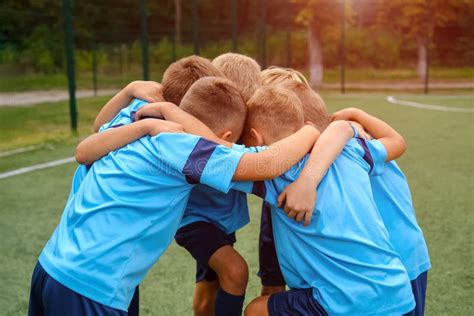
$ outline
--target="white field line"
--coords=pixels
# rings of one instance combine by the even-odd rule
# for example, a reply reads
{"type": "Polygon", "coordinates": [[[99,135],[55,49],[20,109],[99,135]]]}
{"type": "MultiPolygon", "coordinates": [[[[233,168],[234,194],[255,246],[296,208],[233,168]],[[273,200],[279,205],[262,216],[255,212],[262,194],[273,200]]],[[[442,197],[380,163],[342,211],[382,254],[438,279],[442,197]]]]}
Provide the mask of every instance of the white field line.
{"type": "Polygon", "coordinates": [[[448,112],[470,113],[474,113],[474,109],[466,108],[452,107],[426,104],[403,100],[399,100],[397,99],[393,96],[387,96],[386,101],[392,104],[396,104],[400,105],[413,107],[428,110],[432,110],[448,112]]]}
{"type": "Polygon", "coordinates": [[[49,168],[76,161],[75,160],[75,157],[67,157],[69,158],[65,158],[44,163],[34,165],[27,167],[21,168],[14,170],[2,173],[0,173],[0,179],[3,179],[23,174],[35,171],[49,168]]]}
{"type": "Polygon", "coordinates": [[[0,157],[5,157],[14,155],[31,151],[38,149],[42,147],[42,145],[32,145],[34,146],[30,146],[22,147],[17,149],[6,151],[0,152],[0,157]]]}

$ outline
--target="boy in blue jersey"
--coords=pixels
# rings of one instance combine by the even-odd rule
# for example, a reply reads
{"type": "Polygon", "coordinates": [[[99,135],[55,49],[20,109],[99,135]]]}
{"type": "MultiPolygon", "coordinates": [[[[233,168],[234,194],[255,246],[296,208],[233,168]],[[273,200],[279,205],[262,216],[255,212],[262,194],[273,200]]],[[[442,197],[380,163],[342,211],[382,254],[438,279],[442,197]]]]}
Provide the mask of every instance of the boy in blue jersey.
{"type": "MultiPolygon", "coordinates": [[[[233,247],[236,241],[236,231],[246,225],[249,221],[249,213],[247,203],[246,194],[232,189],[226,195],[207,186],[197,186],[191,193],[180,227],[175,237],[177,244],[185,248],[193,257],[196,261],[196,284],[193,297],[193,311],[196,316],[214,315],[237,316],[242,314],[243,305],[248,279],[248,267],[246,261],[233,247]]],[[[260,85],[260,66],[251,58],[240,54],[226,53],[215,58],[212,63],[224,76],[234,82],[241,92],[246,103],[260,85]]]]}
{"type": "MultiPolygon", "coordinates": [[[[406,177],[395,161],[390,161],[385,164],[383,174],[379,176],[370,176],[373,195],[384,224],[389,234],[390,240],[394,248],[400,256],[410,278],[416,305],[413,315],[420,316],[424,314],[427,283],[427,272],[431,267],[428,250],[422,231],[417,222],[410,191],[406,177]]],[[[359,109],[349,108],[337,112],[332,115],[332,120],[350,120],[364,123],[368,114],[359,109]]],[[[378,132],[369,125],[364,128],[374,136],[378,132]]]]}
{"type": "MultiPolygon", "coordinates": [[[[297,137],[302,144],[301,148],[293,148],[287,140],[278,143],[268,150],[255,155],[241,153],[200,137],[187,134],[163,134],[153,137],[146,136],[96,161],[90,168],[76,192],[69,198],[60,222],[41,254],[33,275],[29,311],[30,315],[80,315],[89,314],[112,315],[126,315],[128,308],[136,287],[172,241],[179,224],[191,190],[196,184],[202,183],[226,193],[233,185],[232,180],[243,180],[271,178],[285,171],[289,167],[288,163],[303,156],[311,147],[319,134],[313,127],[307,126],[299,131],[297,137]],[[264,170],[257,170],[260,163],[267,163],[271,168],[264,170]],[[280,153],[276,155],[270,149],[280,153]]],[[[209,96],[208,90],[213,88],[212,103],[208,105],[210,124],[219,130],[227,128],[233,140],[240,136],[246,108],[240,93],[230,81],[217,78],[204,78],[197,82],[189,92],[189,99],[192,104],[204,103],[209,96]],[[226,111],[226,117],[218,116],[219,111],[226,111]]],[[[211,134],[212,140],[228,144],[211,134]]],[[[199,122],[185,131],[192,132],[199,122]]]]}
{"type": "MultiPolygon", "coordinates": [[[[249,219],[247,202],[245,193],[232,190],[225,194],[206,186],[196,186],[192,191],[178,231],[175,238],[178,244],[186,249],[196,260],[196,287],[194,292],[193,309],[196,315],[241,315],[248,276],[248,269],[245,259],[232,247],[236,241],[235,232],[248,223],[249,219]]],[[[235,83],[246,102],[260,84],[260,66],[252,59],[244,55],[229,53],[217,57],[211,62],[201,57],[192,56],[180,60],[170,65],[164,74],[162,92],[159,84],[151,82],[138,82],[125,89],[124,94],[151,101],[157,95],[163,94],[167,101],[181,102],[182,96],[188,89],[191,80],[220,73],[235,83]]],[[[96,127],[103,124],[126,104],[120,99],[127,101],[120,94],[107,104],[96,119],[96,127]]],[[[128,114],[137,111],[147,103],[136,100],[105,126],[126,124],[128,114]]],[[[140,137],[135,128],[121,137],[113,137],[113,141],[121,140],[125,144],[134,140],[130,137],[140,137]]],[[[221,133],[220,137],[226,137],[225,133],[221,133]]],[[[94,156],[92,160],[99,159],[94,156]]]]}
{"type": "MultiPolygon", "coordinates": [[[[412,311],[415,306],[407,272],[393,248],[372,196],[369,172],[381,173],[384,163],[401,155],[404,150],[403,138],[385,123],[372,117],[367,125],[376,125],[379,141],[348,140],[354,135],[349,124],[345,133],[333,131],[334,126],[328,127],[316,144],[339,142],[344,148],[332,165],[327,164],[326,152],[313,150],[312,154],[283,175],[271,181],[259,182],[259,195],[272,205],[271,213],[276,250],[282,272],[290,290],[285,292],[258,298],[246,308],[246,315],[400,315],[412,311]],[[317,191],[319,196],[312,219],[307,221],[311,214],[298,215],[291,208],[287,213],[277,207],[277,197],[286,187],[297,179],[306,162],[308,166],[302,180],[320,182],[317,191]],[[296,215],[299,220],[306,216],[306,227],[290,218],[296,215]]],[[[249,111],[243,138],[247,145],[268,145],[286,136],[303,124],[303,120],[291,115],[296,111],[289,96],[285,102],[276,102],[278,94],[285,90],[280,87],[264,87],[259,89],[249,102],[249,111]]]]}
{"type": "MultiPolygon", "coordinates": [[[[412,289],[416,303],[416,307],[413,311],[413,315],[423,315],[424,311],[427,281],[427,272],[431,266],[427,247],[421,229],[417,223],[410,192],[406,178],[394,160],[385,164],[384,173],[380,175],[371,175],[370,180],[374,198],[384,224],[389,234],[389,238],[395,250],[399,254],[411,281],[412,289]]],[[[307,107],[304,109],[305,119],[317,122],[317,127],[326,124],[329,120],[324,102],[310,93],[305,92],[305,88],[295,81],[287,81],[281,85],[294,91],[307,107]]],[[[283,195],[288,194],[286,205],[287,210],[296,210],[312,209],[312,204],[311,200],[307,205],[301,205],[301,197],[313,195],[314,187],[309,186],[303,181],[297,181],[285,189],[283,195]]],[[[263,276],[271,274],[274,280],[282,280],[277,259],[269,255],[261,266],[263,276]]],[[[360,117],[368,116],[363,111],[356,109],[346,109],[333,114],[332,120],[360,121],[360,117]]],[[[265,230],[261,235],[261,239],[265,240],[267,247],[259,249],[268,253],[275,250],[271,247],[274,242],[272,231],[265,230]]],[[[282,286],[271,293],[284,290],[284,281],[280,281],[282,286]]],[[[369,133],[377,134],[377,130],[368,130],[369,133]]],[[[271,225],[271,219],[267,221],[267,226],[271,225]]],[[[268,210],[266,216],[271,215],[268,210]]],[[[367,126],[369,129],[373,126],[367,126]]]]}

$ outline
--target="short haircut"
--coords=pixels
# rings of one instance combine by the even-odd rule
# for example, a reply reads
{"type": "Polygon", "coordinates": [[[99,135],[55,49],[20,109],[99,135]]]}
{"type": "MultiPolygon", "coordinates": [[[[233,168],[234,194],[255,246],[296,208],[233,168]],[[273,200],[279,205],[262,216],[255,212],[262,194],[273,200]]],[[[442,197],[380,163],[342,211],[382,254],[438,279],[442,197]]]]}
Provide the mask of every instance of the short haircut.
{"type": "Polygon", "coordinates": [[[330,121],[330,117],[325,103],[319,94],[315,92],[312,88],[302,83],[292,80],[286,80],[281,83],[277,86],[290,90],[295,93],[301,102],[305,121],[309,121],[315,124],[318,129],[322,131],[329,125],[330,121]]]}
{"type": "Polygon", "coordinates": [[[194,55],[183,58],[171,64],[166,70],[163,76],[162,84],[163,86],[163,96],[166,101],[179,105],[183,97],[194,82],[201,78],[211,76],[224,76],[208,59],[194,55]]]}
{"type": "Polygon", "coordinates": [[[235,137],[239,138],[242,132],[247,112],[247,106],[239,90],[233,82],[228,79],[220,77],[206,77],[198,80],[193,84],[183,98],[180,107],[200,120],[216,133],[225,129],[231,130],[235,137]]]}
{"type": "Polygon", "coordinates": [[[261,74],[262,84],[264,85],[277,84],[289,79],[292,80],[303,83],[309,87],[310,86],[307,80],[302,73],[294,69],[290,68],[285,68],[276,66],[272,66],[262,72],[261,74]]]}
{"type": "Polygon", "coordinates": [[[212,63],[218,69],[229,79],[234,82],[241,91],[245,101],[248,101],[261,84],[261,67],[255,60],[245,55],[233,53],[225,53],[215,58],[212,63]]]}
{"type": "Polygon", "coordinates": [[[248,112],[246,126],[246,133],[251,128],[256,128],[261,127],[273,138],[278,140],[296,132],[304,125],[304,117],[301,102],[294,92],[277,86],[263,86],[257,90],[248,103],[248,112]]]}

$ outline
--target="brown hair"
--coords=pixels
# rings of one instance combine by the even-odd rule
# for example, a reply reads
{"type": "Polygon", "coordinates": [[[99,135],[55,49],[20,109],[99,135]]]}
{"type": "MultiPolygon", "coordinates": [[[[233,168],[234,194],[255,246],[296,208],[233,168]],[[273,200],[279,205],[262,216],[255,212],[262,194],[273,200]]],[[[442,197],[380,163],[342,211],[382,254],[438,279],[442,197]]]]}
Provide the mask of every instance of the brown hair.
{"type": "Polygon", "coordinates": [[[261,127],[273,138],[279,140],[299,130],[304,124],[304,117],[301,102],[295,93],[287,89],[274,86],[263,86],[257,90],[248,103],[248,112],[246,126],[246,133],[251,128],[261,127]]]}
{"type": "Polygon", "coordinates": [[[307,80],[302,73],[294,69],[290,68],[285,68],[276,66],[272,66],[267,69],[261,72],[262,85],[278,84],[286,80],[293,80],[304,84],[310,86],[307,80]]]}
{"type": "Polygon", "coordinates": [[[278,86],[283,88],[288,89],[295,93],[301,102],[305,121],[309,121],[315,124],[318,129],[322,131],[329,125],[330,121],[330,117],[327,110],[325,103],[319,94],[315,92],[312,88],[302,83],[292,80],[285,80],[278,86]]]}
{"type": "Polygon", "coordinates": [[[208,59],[194,55],[183,58],[171,64],[166,70],[163,76],[162,84],[163,86],[163,96],[166,101],[171,102],[177,105],[180,105],[182,98],[194,82],[201,78],[211,76],[224,76],[208,59]]]}
{"type": "Polygon", "coordinates": [[[200,120],[210,128],[214,132],[218,132],[224,129],[228,129],[232,132],[234,137],[237,138],[241,135],[247,112],[247,107],[240,92],[233,82],[225,78],[215,77],[206,77],[198,80],[193,84],[183,98],[180,107],[200,120]]]}
{"type": "Polygon", "coordinates": [[[248,101],[261,84],[261,75],[260,77],[261,68],[259,64],[253,59],[245,55],[233,53],[225,53],[215,58],[211,63],[224,74],[224,76],[233,81],[241,91],[245,101],[248,101]]]}

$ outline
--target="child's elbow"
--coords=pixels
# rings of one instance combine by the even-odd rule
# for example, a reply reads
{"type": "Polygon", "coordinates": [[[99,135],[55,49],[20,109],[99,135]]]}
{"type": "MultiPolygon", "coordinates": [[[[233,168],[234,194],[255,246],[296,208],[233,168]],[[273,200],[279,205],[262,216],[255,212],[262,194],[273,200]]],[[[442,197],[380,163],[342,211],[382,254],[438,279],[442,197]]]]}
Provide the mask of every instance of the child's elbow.
{"type": "Polygon", "coordinates": [[[75,159],[78,164],[87,165],[91,163],[87,157],[84,151],[84,149],[83,151],[80,144],[79,144],[76,149],[75,154],[75,159]]]}
{"type": "Polygon", "coordinates": [[[397,138],[395,142],[396,154],[396,158],[400,157],[401,156],[405,153],[407,149],[407,145],[405,139],[401,136],[397,137],[397,138]]]}

